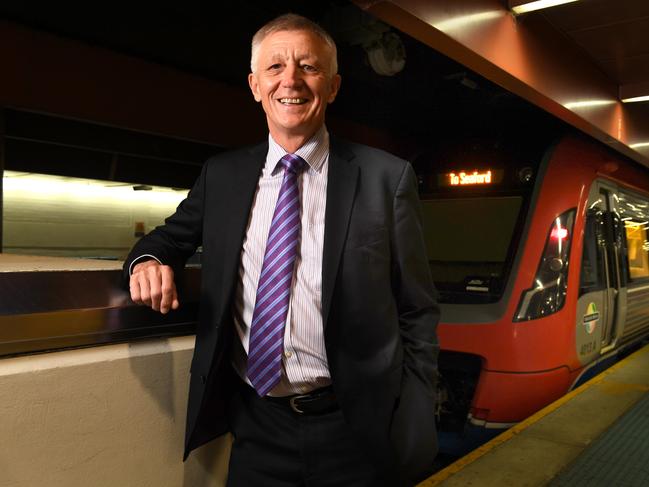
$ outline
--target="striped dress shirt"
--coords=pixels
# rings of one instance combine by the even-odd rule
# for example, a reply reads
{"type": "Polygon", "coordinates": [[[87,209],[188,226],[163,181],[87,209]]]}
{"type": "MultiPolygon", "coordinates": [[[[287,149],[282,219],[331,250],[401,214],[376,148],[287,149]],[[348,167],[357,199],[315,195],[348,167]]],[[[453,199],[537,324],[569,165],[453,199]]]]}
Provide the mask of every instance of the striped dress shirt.
{"type": "MultiPolygon", "coordinates": [[[[325,349],[321,305],[322,266],[329,149],[329,136],[324,125],[317,133],[295,152],[307,162],[307,166],[298,179],[301,198],[301,232],[294,268],[290,300],[284,337],[284,351],[282,361],[282,376],[280,382],[268,395],[279,396],[302,393],[331,384],[325,349]]],[[[250,383],[246,375],[246,367],[252,317],[256,298],[257,286],[262,267],[269,229],[283,178],[283,171],[279,161],[287,152],[269,136],[269,146],[265,164],[254,199],[240,256],[239,278],[233,312],[236,331],[233,358],[233,364],[241,378],[250,383]]]]}

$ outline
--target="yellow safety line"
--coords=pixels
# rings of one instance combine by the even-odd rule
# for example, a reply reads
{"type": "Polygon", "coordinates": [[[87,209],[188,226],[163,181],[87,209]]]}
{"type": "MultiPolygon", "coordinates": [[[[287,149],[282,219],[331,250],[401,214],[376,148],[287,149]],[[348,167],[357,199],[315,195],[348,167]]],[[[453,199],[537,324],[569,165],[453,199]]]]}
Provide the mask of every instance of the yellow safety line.
{"type": "Polygon", "coordinates": [[[416,487],[432,487],[440,484],[440,483],[461,470],[501,444],[509,440],[537,422],[544,417],[553,412],[576,396],[582,393],[591,387],[601,382],[609,375],[627,363],[627,361],[649,352],[649,346],[645,346],[611,367],[602,372],[580,386],[516,425],[508,429],[496,437],[420,483],[416,487]]]}

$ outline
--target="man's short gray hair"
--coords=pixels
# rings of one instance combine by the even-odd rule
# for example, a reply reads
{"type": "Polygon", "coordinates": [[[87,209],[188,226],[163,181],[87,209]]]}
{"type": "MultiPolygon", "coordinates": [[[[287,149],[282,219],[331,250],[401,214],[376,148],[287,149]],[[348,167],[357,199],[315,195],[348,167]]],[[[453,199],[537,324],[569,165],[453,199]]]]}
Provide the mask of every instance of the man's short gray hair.
{"type": "Polygon", "coordinates": [[[321,38],[327,45],[331,51],[332,56],[329,76],[336,75],[338,70],[337,59],[337,47],[331,35],[316,23],[305,17],[295,14],[288,13],[280,16],[270,21],[260,28],[255,34],[252,39],[251,54],[251,71],[256,73],[259,46],[268,35],[281,31],[306,31],[314,34],[321,38]]]}

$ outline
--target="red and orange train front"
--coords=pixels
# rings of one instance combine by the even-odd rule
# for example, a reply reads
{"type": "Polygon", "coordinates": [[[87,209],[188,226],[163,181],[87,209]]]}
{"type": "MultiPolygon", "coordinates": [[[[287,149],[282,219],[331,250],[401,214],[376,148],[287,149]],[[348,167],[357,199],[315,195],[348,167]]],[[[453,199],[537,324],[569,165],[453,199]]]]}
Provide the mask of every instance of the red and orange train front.
{"type": "Polygon", "coordinates": [[[471,144],[440,154],[426,171],[418,164],[425,227],[431,270],[439,292],[442,314],[439,329],[440,351],[440,427],[442,431],[463,431],[468,424],[493,429],[505,428],[523,419],[568,392],[588,364],[578,353],[575,334],[578,310],[583,239],[591,189],[595,181],[601,179],[621,180],[628,185],[649,185],[646,174],[584,138],[567,136],[554,143],[517,141],[508,147],[471,144]]]}

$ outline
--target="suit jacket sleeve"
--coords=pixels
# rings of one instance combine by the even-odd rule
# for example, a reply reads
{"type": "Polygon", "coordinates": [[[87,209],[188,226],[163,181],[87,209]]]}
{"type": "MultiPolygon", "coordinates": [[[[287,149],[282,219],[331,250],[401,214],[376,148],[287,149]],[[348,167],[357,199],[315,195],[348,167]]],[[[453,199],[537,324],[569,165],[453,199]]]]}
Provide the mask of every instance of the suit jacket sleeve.
{"type": "Polygon", "coordinates": [[[398,308],[400,332],[404,350],[404,375],[416,377],[427,388],[430,393],[434,395],[437,373],[437,358],[439,347],[436,334],[436,328],[439,317],[439,309],[436,302],[434,286],[430,274],[423,233],[420,203],[417,192],[416,176],[410,164],[406,164],[394,197],[393,253],[394,251],[393,290],[398,308]]]}
{"type": "Polygon", "coordinates": [[[162,264],[171,266],[176,275],[182,270],[188,258],[192,256],[202,242],[203,216],[206,174],[208,163],[205,163],[199,177],[190,191],[186,199],[181,202],[174,214],[167,218],[164,225],[158,227],[141,239],[133,248],[126,259],[124,266],[124,276],[127,283],[130,264],[139,257],[145,255],[155,256],[162,264]]]}
{"type": "Polygon", "coordinates": [[[418,199],[415,174],[411,166],[407,163],[394,197],[393,253],[393,291],[397,306],[400,336],[402,341],[403,365],[399,400],[393,414],[390,434],[398,461],[401,478],[399,485],[413,485],[432,473],[437,447],[434,413],[436,404],[437,358],[439,348],[436,335],[436,328],[439,317],[439,310],[435,298],[435,291],[430,274],[423,234],[420,203],[418,199]]]}

